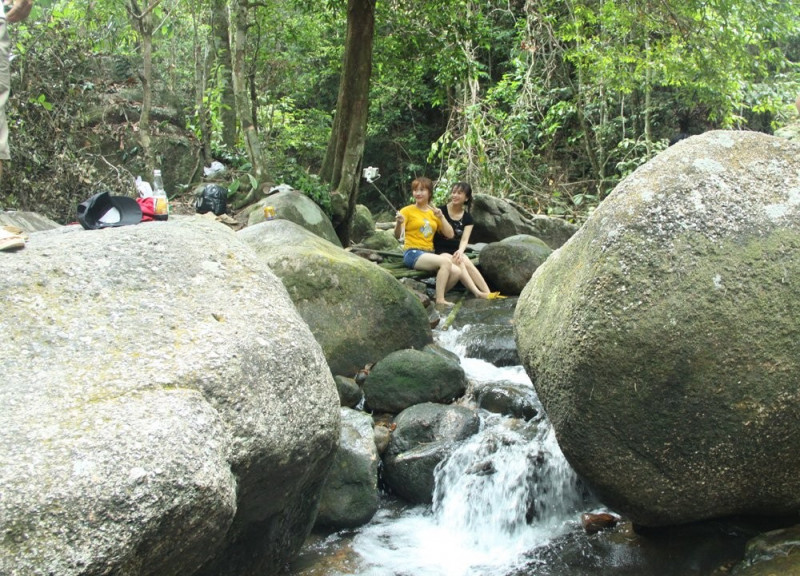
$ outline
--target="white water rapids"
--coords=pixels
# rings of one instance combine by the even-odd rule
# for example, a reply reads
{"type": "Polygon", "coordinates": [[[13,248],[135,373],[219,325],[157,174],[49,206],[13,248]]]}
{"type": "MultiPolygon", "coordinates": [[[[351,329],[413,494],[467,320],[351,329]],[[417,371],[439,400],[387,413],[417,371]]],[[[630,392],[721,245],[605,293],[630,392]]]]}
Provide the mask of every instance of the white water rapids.
{"type": "MultiPolygon", "coordinates": [[[[413,506],[388,495],[384,497],[379,511],[367,525],[352,531],[345,530],[331,534],[316,534],[308,539],[290,574],[294,576],[594,576],[602,573],[617,576],[706,576],[720,573],[720,566],[730,566],[741,559],[746,541],[755,533],[747,524],[708,522],[639,538],[629,525],[588,537],[580,525],[581,512],[598,510],[599,503],[584,495],[576,477],[558,447],[550,423],[543,415],[526,422],[483,412],[481,430],[458,447],[437,469],[433,506],[413,506]]],[[[533,387],[522,366],[500,367],[466,356],[466,340],[474,341],[468,327],[436,333],[437,343],[458,355],[470,383],[505,383],[518,387],[533,387]]]]}
{"type": "MultiPolygon", "coordinates": [[[[528,423],[492,414],[484,414],[480,432],[461,444],[455,452],[438,467],[433,506],[383,506],[370,523],[357,531],[347,547],[348,560],[334,569],[330,567],[323,572],[327,576],[498,576],[519,570],[532,552],[568,531],[578,529],[580,513],[585,507],[575,474],[564,459],[548,421],[544,417],[528,423]]],[[[529,379],[521,366],[499,368],[484,361],[465,357],[459,346],[459,330],[439,334],[438,343],[459,355],[468,379],[473,382],[504,382],[531,387],[529,379]]],[[[328,547],[339,536],[329,538],[328,547]]]]}

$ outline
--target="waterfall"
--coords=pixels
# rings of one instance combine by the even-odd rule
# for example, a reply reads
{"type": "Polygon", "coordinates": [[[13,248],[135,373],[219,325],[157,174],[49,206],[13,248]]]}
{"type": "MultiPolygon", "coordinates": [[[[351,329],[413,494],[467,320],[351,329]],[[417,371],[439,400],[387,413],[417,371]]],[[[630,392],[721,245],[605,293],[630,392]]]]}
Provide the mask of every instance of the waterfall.
{"type": "MultiPolygon", "coordinates": [[[[552,428],[539,404],[538,416],[527,422],[480,411],[481,425],[479,432],[458,445],[436,468],[433,502],[430,506],[411,505],[384,494],[379,512],[365,527],[329,534],[307,545],[306,565],[311,569],[292,572],[296,576],[586,576],[598,574],[669,576],[692,574],[719,574],[720,568],[740,559],[747,540],[753,536],[750,528],[714,523],[689,527],[685,534],[671,531],[661,543],[658,538],[638,539],[633,532],[609,532],[609,536],[586,534],[580,524],[581,513],[605,508],[585,492],[559,448],[552,428]]],[[[536,405],[532,384],[521,366],[499,367],[467,355],[467,348],[474,349],[476,335],[466,326],[437,333],[437,343],[458,355],[469,381],[478,385],[511,384],[513,388],[529,387],[531,401],[536,405]]]]}
{"type": "Polygon", "coordinates": [[[509,545],[526,549],[548,540],[576,518],[582,504],[577,478],[562,456],[549,426],[535,425],[522,426],[508,419],[492,416],[487,419],[484,429],[463,444],[437,468],[433,510],[434,519],[445,528],[463,532],[465,541],[472,546],[490,551],[507,549],[509,545]]]}
{"type": "MultiPolygon", "coordinates": [[[[349,574],[368,576],[483,576],[508,574],[523,565],[531,553],[569,531],[578,527],[580,512],[587,508],[578,480],[559,449],[552,429],[545,416],[526,422],[484,412],[480,431],[462,444],[437,467],[433,506],[386,506],[353,539],[352,548],[359,558],[359,567],[349,574]]],[[[499,368],[480,360],[462,357],[462,364],[470,381],[503,381],[532,386],[521,366],[499,368]]],[[[442,345],[459,354],[458,334],[450,334],[442,345]]]]}

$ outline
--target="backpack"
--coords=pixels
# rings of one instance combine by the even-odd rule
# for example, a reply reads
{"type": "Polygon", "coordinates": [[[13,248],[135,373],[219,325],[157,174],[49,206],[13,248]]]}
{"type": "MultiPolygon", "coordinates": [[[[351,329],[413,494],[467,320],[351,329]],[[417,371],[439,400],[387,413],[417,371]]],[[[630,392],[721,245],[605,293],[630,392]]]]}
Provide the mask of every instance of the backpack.
{"type": "Polygon", "coordinates": [[[211,211],[218,216],[224,214],[227,208],[227,201],[228,189],[215,184],[207,184],[197,196],[195,202],[196,213],[204,214],[211,211]]]}

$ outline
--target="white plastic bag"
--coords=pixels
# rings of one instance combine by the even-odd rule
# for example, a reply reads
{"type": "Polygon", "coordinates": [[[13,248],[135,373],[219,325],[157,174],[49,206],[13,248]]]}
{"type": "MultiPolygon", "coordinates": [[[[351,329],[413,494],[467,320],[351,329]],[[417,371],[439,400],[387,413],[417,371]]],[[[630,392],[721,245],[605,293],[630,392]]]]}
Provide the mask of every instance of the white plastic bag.
{"type": "Polygon", "coordinates": [[[153,196],[153,191],[151,186],[149,182],[142,180],[141,176],[137,176],[136,181],[136,187],[141,198],[147,198],[153,196]]]}
{"type": "Polygon", "coordinates": [[[203,167],[204,177],[210,177],[225,172],[225,166],[221,162],[217,161],[213,161],[209,167],[203,167]]]}

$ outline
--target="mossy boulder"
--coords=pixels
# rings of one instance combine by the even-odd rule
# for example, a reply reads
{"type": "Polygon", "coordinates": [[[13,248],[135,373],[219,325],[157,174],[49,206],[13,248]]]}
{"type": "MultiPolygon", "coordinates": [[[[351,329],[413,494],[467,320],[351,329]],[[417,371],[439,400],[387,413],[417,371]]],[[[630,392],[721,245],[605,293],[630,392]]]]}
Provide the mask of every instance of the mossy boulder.
{"type": "Polygon", "coordinates": [[[282,281],[297,309],[322,347],[333,374],[351,377],[368,364],[374,363],[396,350],[413,347],[422,348],[433,340],[426,311],[417,298],[406,289],[389,273],[376,264],[354,255],[289,221],[277,219],[245,228],[237,233],[247,243],[251,245],[282,281]]]}
{"type": "Polygon", "coordinates": [[[480,268],[485,278],[491,287],[506,295],[519,295],[535,271],[547,258],[554,251],[542,240],[531,235],[518,234],[487,245],[480,253],[480,268]]]}
{"type": "Polygon", "coordinates": [[[393,230],[377,230],[372,234],[366,237],[362,240],[361,245],[366,248],[378,251],[394,251],[402,254],[402,246],[394,236],[393,230]]]}
{"type": "Polygon", "coordinates": [[[227,227],[202,217],[170,217],[169,221],[87,231],[78,225],[31,233],[24,249],[0,257],[0,288],[5,300],[0,318],[2,381],[0,388],[0,487],[0,574],[57,574],[61,576],[96,574],[274,574],[289,562],[310,533],[325,478],[334,458],[339,437],[340,415],[336,390],[321,349],[275,275],[227,227]]]}
{"type": "Polygon", "coordinates": [[[351,227],[351,242],[358,243],[375,233],[375,222],[369,209],[363,205],[356,205],[351,227]]]}
{"type": "Polygon", "coordinates": [[[271,194],[256,204],[251,210],[248,217],[248,227],[266,221],[264,206],[274,207],[276,219],[287,220],[293,222],[337,246],[341,247],[341,243],[337,236],[331,221],[322,209],[310,198],[301,192],[287,188],[271,194]]]}
{"type": "Polygon", "coordinates": [[[363,412],[344,407],[340,410],[342,424],[338,450],[322,491],[318,516],[316,521],[318,526],[336,529],[357,527],[369,522],[379,508],[378,469],[380,459],[375,441],[372,416],[363,412]]]}
{"type": "Polygon", "coordinates": [[[800,346],[796,309],[800,304],[800,146],[784,139],[751,132],[715,131],[681,141],[641,167],[614,190],[570,241],[553,253],[535,273],[518,300],[514,322],[520,357],[554,426],[560,446],[573,467],[593,486],[602,500],[643,526],[659,526],[737,514],[796,514],[800,506],[800,460],[796,444],[800,433],[800,346]]]}
{"type": "Polygon", "coordinates": [[[456,450],[460,442],[476,434],[480,428],[480,419],[475,411],[464,406],[448,405],[427,402],[413,405],[402,411],[393,421],[396,427],[392,435],[384,460],[384,476],[386,483],[393,492],[409,502],[419,504],[432,502],[435,486],[435,471],[437,466],[456,450]]]}
{"type": "Polygon", "coordinates": [[[413,405],[428,402],[445,404],[452,402],[463,395],[467,386],[466,375],[457,358],[453,358],[432,348],[426,351],[410,349],[396,351],[388,355],[374,366],[363,384],[363,389],[365,400],[365,409],[372,411],[385,412],[396,414],[413,405]]]}
{"type": "Polygon", "coordinates": [[[470,240],[474,243],[487,243],[496,242],[515,235],[522,234],[533,236],[541,239],[553,249],[560,247],[578,230],[578,226],[561,219],[530,213],[517,204],[506,199],[480,194],[475,194],[470,211],[473,217],[475,224],[470,240]]]}

